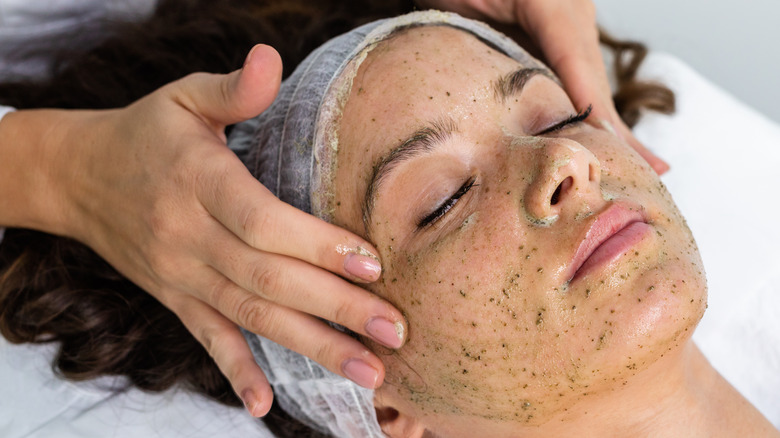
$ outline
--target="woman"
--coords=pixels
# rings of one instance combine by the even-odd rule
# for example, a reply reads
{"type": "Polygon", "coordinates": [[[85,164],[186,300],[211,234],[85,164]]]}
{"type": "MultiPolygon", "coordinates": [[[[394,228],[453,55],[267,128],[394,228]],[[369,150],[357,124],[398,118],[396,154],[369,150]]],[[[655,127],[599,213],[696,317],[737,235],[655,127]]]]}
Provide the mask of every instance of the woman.
{"type": "MultiPolygon", "coordinates": [[[[283,86],[278,101],[256,121],[238,127],[229,144],[250,152],[249,164],[260,180],[286,201],[366,237],[376,245],[385,264],[382,280],[368,288],[401,309],[409,322],[409,341],[400,350],[385,353],[386,384],[373,393],[381,431],[391,436],[583,436],[705,436],[745,434],[752,436],[778,436],[776,430],[713,369],[689,338],[706,308],[706,285],[696,245],[684,221],[653,169],[612,132],[586,124],[588,110],[575,108],[547,69],[497,33],[448,14],[418,13],[358,29],[326,45],[310,56],[283,86]]],[[[349,410],[321,413],[337,393],[326,374],[311,373],[309,365],[262,339],[249,335],[261,364],[271,368],[276,392],[284,408],[338,436],[355,432],[334,422],[349,415],[349,410]]],[[[363,424],[363,434],[377,433],[361,410],[350,424],[363,424]]],[[[345,387],[345,400],[356,395],[345,387]]]]}

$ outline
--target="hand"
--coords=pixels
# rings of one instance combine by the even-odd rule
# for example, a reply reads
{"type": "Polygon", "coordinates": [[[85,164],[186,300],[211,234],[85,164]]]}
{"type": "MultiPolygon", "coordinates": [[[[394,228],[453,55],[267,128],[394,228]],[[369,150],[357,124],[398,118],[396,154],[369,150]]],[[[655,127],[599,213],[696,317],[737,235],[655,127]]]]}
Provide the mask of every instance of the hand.
{"type": "Polygon", "coordinates": [[[271,47],[256,45],[242,69],[227,75],[197,73],[172,83],[125,108],[116,110],[58,112],[54,131],[59,137],[49,154],[51,179],[58,182],[54,191],[56,217],[62,218],[58,232],[86,243],[122,273],[172,310],[208,351],[253,415],[262,417],[271,407],[272,393],[265,376],[255,362],[238,326],[266,337],[319,362],[332,371],[373,389],[385,379],[382,361],[358,341],[330,327],[317,317],[338,323],[394,349],[402,345],[406,326],[401,313],[388,303],[344,279],[361,282],[375,281],[382,271],[378,259],[361,255],[361,249],[376,255],[377,251],[364,239],[282,203],[260,184],[225,145],[224,126],[256,116],[270,105],[279,90],[281,71],[281,58],[271,47]]]}
{"type": "Polygon", "coordinates": [[[669,169],[668,164],[642,145],[633,135],[631,131],[620,118],[614,106],[604,64],[599,47],[599,41],[594,4],[588,0],[418,0],[421,6],[447,9],[472,18],[487,18],[503,23],[516,23],[523,27],[539,45],[550,65],[558,75],[576,108],[583,109],[592,104],[593,108],[590,118],[597,126],[612,130],[631,145],[660,175],[669,169]]]}

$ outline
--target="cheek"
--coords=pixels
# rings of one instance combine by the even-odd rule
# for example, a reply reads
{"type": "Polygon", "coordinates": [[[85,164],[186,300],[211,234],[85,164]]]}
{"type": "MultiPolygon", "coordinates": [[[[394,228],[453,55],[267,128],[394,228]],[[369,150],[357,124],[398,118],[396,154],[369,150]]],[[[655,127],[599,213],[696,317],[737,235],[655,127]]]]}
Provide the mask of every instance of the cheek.
{"type": "Polygon", "coordinates": [[[599,161],[601,169],[601,182],[602,192],[605,198],[616,197],[629,197],[642,204],[651,203],[656,203],[658,198],[669,198],[668,193],[665,189],[657,190],[662,185],[657,175],[646,161],[632,148],[612,135],[602,131],[594,130],[573,139],[587,147],[596,157],[599,161]]]}
{"type": "MultiPolygon", "coordinates": [[[[532,370],[522,365],[543,343],[537,338],[539,311],[545,301],[527,292],[528,285],[520,280],[529,273],[517,267],[519,247],[497,244],[497,240],[511,231],[505,228],[475,228],[463,231],[457,240],[458,245],[448,245],[444,242],[416,256],[398,254],[387,269],[385,282],[376,290],[402,309],[409,322],[409,341],[400,351],[384,358],[387,368],[387,383],[394,386],[422,411],[486,416],[504,406],[522,407],[529,400],[513,392],[524,375],[531,376],[532,370]]],[[[516,240],[510,237],[503,242],[516,240]]]]}

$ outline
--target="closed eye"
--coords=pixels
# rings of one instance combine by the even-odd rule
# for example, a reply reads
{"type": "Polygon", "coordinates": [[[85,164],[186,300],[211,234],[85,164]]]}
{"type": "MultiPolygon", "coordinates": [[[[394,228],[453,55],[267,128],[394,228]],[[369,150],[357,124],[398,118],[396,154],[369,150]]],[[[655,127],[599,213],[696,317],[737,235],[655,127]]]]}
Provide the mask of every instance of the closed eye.
{"type": "Polygon", "coordinates": [[[562,121],[551,126],[536,134],[538,136],[549,134],[562,129],[570,125],[573,125],[584,121],[588,118],[592,111],[592,105],[589,105],[586,109],[582,111],[575,115],[573,115],[562,121]]]}
{"type": "Polygon", "coordinates": [[[472,188],[478,186],[475,182],[476,178],[472,177],[465,183],[447,200],[438,207],[434,211],[418,221],[417,227],[420,229],[434,224],[450,210],[455,206],[459,199],[467,193],[472,188]]]}

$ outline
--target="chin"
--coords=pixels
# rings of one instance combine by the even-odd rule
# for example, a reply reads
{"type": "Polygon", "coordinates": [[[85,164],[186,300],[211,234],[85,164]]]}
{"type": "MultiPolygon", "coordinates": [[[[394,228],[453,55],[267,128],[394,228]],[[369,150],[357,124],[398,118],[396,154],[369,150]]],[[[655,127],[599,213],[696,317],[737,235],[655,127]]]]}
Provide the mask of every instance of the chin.
{"type": "Polygon", "coordinates": [[[679,352],[689,341],[707,306],[706,282],[702,272],[697,269],[688,269],[694,265],[682,266],[678,263],[671,269],[652,269],[640,278],[630,296],[631,306],[625,309],[620,322],[620,326],[611,331],[610,335],[602,341],[602,349],[608,352],[599,362],[604,375],[600,381],[608,386],[615,384],[623,385],[664,358],[679,352]]]}
{"type": "Polygon", "coordinates": [[[706,308],[707,297],[706,282],[698,257],[681,262],[675,257],[675,263],[664,262],[643,271],[638,269],[630,279],[622,278],[618,271],[603,277],[605,284],[615,286],[617,282],[623,287],[595,290],[586,302],[593,304],[581,307],[589,316],[578,321],[579,330],[569,342],[570,348],[563,350],[558,346],[559,377],[551,386],[557,388],[554,392],[558,397],[547,398],[548,409],[535,415],[535,421],[544,422],[574,405],[599,395],[608,394],[623,387],[664,358],[674,357],[688,343],[706,308]]]}

